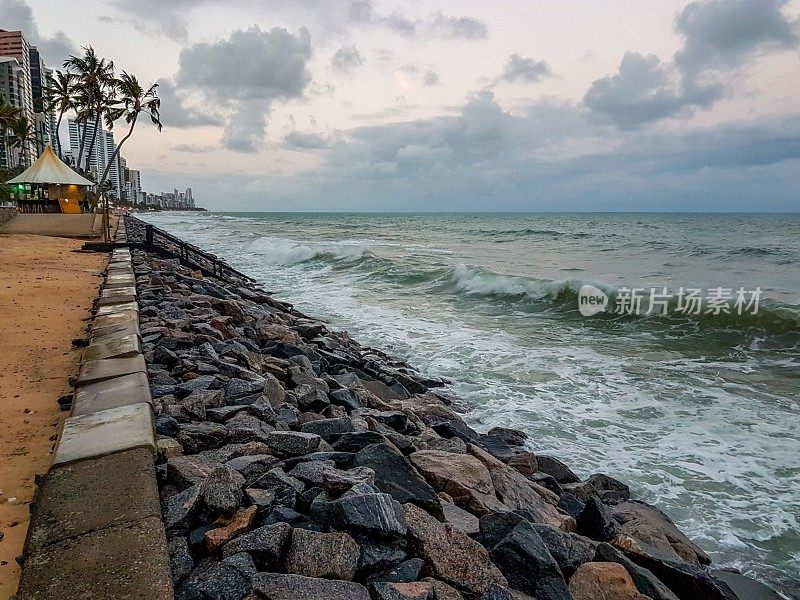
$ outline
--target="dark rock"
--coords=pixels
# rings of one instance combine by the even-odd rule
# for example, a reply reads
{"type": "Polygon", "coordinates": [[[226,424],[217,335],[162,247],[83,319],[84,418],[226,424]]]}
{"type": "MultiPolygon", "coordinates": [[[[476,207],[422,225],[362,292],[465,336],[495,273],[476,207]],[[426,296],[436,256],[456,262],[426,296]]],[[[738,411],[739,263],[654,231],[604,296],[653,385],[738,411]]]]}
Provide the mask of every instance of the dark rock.
{"type": "Polygon", "coordinates": [[[181,398],[185,397],[194,391],[208,390],[212,386],[216,384],[216,378],[212,375],[202,375],[195,378],[177,385],[175,389],[175,393],[176,397],[181,398]]]}
{"type": "Polygon", "coordinates": [[[273,428],[252,415],[244,414],[239,414],[226,422],[225,425],[228,428],[229,438],[232,442],[250,442],[254,441],[268,443],[269,435],[273,428]]]}
{"type": "Polygon", "coordinates": [[[586,481],[579,484],[567,486],[567,489],[580,500],[586,501],[590,496],[594,495],[600,498],[600,500],[607,504],[615,504],[626,501],[630,498],[630,491],[627,485],[615,479],[603,474],[593,474],[586,481]]]}
{"type": "Polygon", "coordinates": [[[269,447],[282,456],[294,456],[306,454],[316,451],[320,447],[321,437],[315,434],[287,431],[274,431],[266,435],[265,441],[269,447]]]}
{"type": "Polygon", "coordinates": [[[229,406],[224,406],[217,408],[208,408],[206,411],[206,418],[211,421],[224,424],[228,420],[241,413],[247,412],[249,407],[246,405],[231,405],[229,406]]]}
{"type": "Polygon", "coordinates": [[[359,580],[366,579],[372,574],[387,571],[401,562],[407,559],[407,555],[405,551],[393,544],[383,543],[379,543],[369,540],[370,541],[361,543],[357,577],[359,580]]]}
{"type": "Polygon", "coordinates": [[[383,493],[346,496],[334,501],[319,504],[315,503],[312,507],[312,514],[322,522],[327,521],[333,528],[350,530],[359,533],[364,533],[388,537],[395,536],[403,536],[406,532],[406,523],[402,507],[390,495],[383,493]]]}
{"type": "Polygon", "coordinates": [[[414,581],[418,579],[424,562],[421,558],[413,558],[402,562],[390,569],[371,578],[374,581],[405,583],[414,581]]]}
{"type": "Polygon", "coordinates": [[[220,466],[220,462],[205,456],[199,455],[190,455],[188,456],[179,456],[168,459],[167,464],[167,476],[170,482],[180,490],[183,490],[193,485],[201,483],[204,479],[210,475],[213,470],[220,466]]]}
{"type": "Polygon", "coordinates": [[[553,457],[541,455],[537,455],[537,459],[539,470],[550,475],[555,478],[558,483],[562,484],[577,483],[581,482],[580,478],[571,471],[564,463],[553,457]]]}
{"type": "Polygon", "coordinates": [[[596,496],[592,496],[587,501],[583,510],[576,519],[578,533],[598,541],[610,541],[620,533],[620,527],[614,519],[609,508],[602,503],[596,496]]]}
{"type": "Polygon", "coordinates": [[[177,354],[163,346],[156,346],[153,352],[153,361],[157,363],[165,365],[170,368],[176,364],[179,358],[177,354]]]}
{"type": "Polygon", "coordinates": [[[559,496],[563,494],[564,491],[560,484],[551,476],[540,471],[529,476],[528,479],[534,483],[541,486],[559,496]]]}
{"type": "Polygon", "coordinates": [[[355,431],[352,421],[346,417],[340,417],[342,418],[324,419],[305,423],[299,428],[303,432],[316,434],[327,441],[331,441],[335,437],[347,433],[355,431]]]}
{"type": "Polygon", "coordinates": [[[275,407],[275,420],[285,422],[288,426],[293,426],[297,424],[300,411],[295,407],[289,404],[284,403],[275,407]]]}
{"type": "Polygon", "coordinates": [[[375,473],[375,485],[382,491],[389,494],[400,503],[413,502],[439,518],[443,517],[441,505],[435,491],[409,462],[395,447],[388,443],[381,443],[368,446],[356,453],[353,462],[353,466],[365,466],[371,468],[375,473]]]}
{"type": "Polygon", "coordinates": [[[162,507],[162,513],[165,529],[169,530],[184,531],[188,531],[200,505],[199,486],[193,486],[181,492],[170,496],[164,503],[162,507]]]}
{"type": "Polygon", "coordinates": [[[293,529],[290,546],[285,562],[285,569],[289,573],[311,577],[322,577],[331,579],[352,580],[355,574],[360,553],[359,546],[350,536],[343,532],[323,533],[309,531],[302,529],[293,529]]]}
{"type": "Polygon", "coordinates": [[[359,584],[351,582],[307,577],[298,575],[271,573],[261,573],[253,579],[253,589],[258,599],[269,600],[297,600],[301,598],[305,600],[370,600],[370,596],[366,588],[359,584]]]}
{"type": "Polygon", "coordinates": [[[225,444],[228,439],[228,431],[226,427],[220,424],[209,422],[200,422],[196,423],[182,424],[176,438],[187,453],[194,454],[206,450],[217,448],[225,444]]]}
{"type": "Polygon", "coordinates": [[[233,378],[226,387],[226,395],[229,400],[235,400],[242,397],[257,393],[262,392],[264,388],[263,382],[259,381],[247,381],[243,379],[233,378]]]}
{"type": "Polygon", "coordinates": [[[475,516],[467,511],[450,502],[441,501],[444,515],[444,522],[456,529],[474,538],[479,533],[479,519],[475,516]]]}
{"type": "Polygon", "coordinates": [[[331,403],[325,390],[308,386],[301,386],[295,390],[298,400],[298,406],[301,410],[306,411],[321,412],[331,403]]]}
{"type": "Polygon", "coordinates": [[[362,407],[362,405],[358,395],[352,390],[348,388],[341,388],[343,389],[334,390],[329,393],[330,401],[334,404],[341,406],[349,410],[354,410],[362,407]]]}
{"type": "Polygon", "coordinates": [[[585,537],[548,526],[534,523],[533,527],[539,535],[566,578],[570,577],[581,564],[595,560],[595,555],[597,543],[585,537]]]}
{"type": "Polygon", "coordinates": [[[176,387],[175,385],[155,384],[150,384],[150,391],[152,398],[160,398],[165,396],[174,394],[176,387]]]}
{"type": "Polygon", "coordinates": [[[378,432],[372,431],[365,431],[361,432],[346,433],[342,435],[331,444],[336,450],[355,453],[370,445],[384,443],[387,441],[385,436],[378,432]]]}
{"type": "Polygon", "coordinates": [[[242,502],[243,498],[242,486],[245,482],[244,478],[236,471],[226,466],[220,466],[213,470],[199,485],[199,494],[205,508],[212,515],[232,515],[242,502]]]}
{"type": "Polygon", "coordinates": [[[600,543],[597,547],[595,555],[593,560],[600,562],[615,562],[621,564],[626,570],[630,576],[639,592],[647,596],[653,600],[678,600],[674,593],[651,572],[647,569],[639,566],[628,558],[621,552],[611,545],[607,543],[600,543]]]}
{"type": "Polygon", "coordinates": [[[296,527],[306,526],[308,523],[308,519],[303,515],[290,508],[283,506],[275,507],[263,523],[270,525],[280,523],[286,523],[296,527]]]}
{"type": "Polygon", "coordinates": [[[168,544],[170,565],[172,576],[173,585],[176,586],[186,578],[191,572],[194,567],[194,561],[189,553],[189,549],[187,539],[181,536],[170,539],[168,544]]]}
{"type": "Polygon", "coordinates": [[[246,552],[252,557],[259,570],[274,570],[280,565],[284,556],[292,530],[291,526],[285,523],[276,523],[278,524],[264,526],[242,535],[225,544],[222,549],[222,557],[228,557],[241,552],[246,552]]]}
{"type": "Polygon", "coordinates": [[[564,492],[560,496],[558,508],[574,518],[577,518],[579,514],[584,510],[585,503],[577,499],[575,496],[568,492],[564,492]]]}
{"type": "Polygon", "coordinates": [[[345,471],[336,468],[334,461],[309,461],[300,463],[288,474],[311,486],[315,486],[336,495],[340,494],[360,483],[374,484],[374,472],[368,467],[358,467],[345,471]]]}
{"type": "Polygon", "coordinates": [[[185,582],[176,591],[176,600],[202,599],[225,600],[243,600],[250,590],[250,579],[232,565],[219,562],[211,564],[208,568],[202,567],[197,568],[185,582]]]}
{"type": "Polygon", "coordinates": [[[744,600],[781,600],[781,596],[769,587],[762,583],[752,579],[739,573],[727,570],[716,570],[711,573],[715,578],[726,584],[733,591],[737,598],[744,600]]]}
{"type": "Polygon", "coordinates": [[[358,411],[358,416],[363,418],[370,417],[376,421],[400,433],[406,433],[409,427],[408,418],[403,412],[397,411],[387,411],[371,409],[362,409],[358,411]]]}
{"type": "Polygon", "coordinates": [[[296,490],[290,486],[278,486],[272,489],[250,488],[246,488],[245,493],[248,503],[256,507],[259,514],[269,514],[275,507],[280,506],[288,508],[293,508],[296,502],[297,494],[296,490]]]}
{"type": "Polygon", "coordinates": [[[510,446],[520,447],[524,446],[529,437],[526,433],[518,430],[502,427],[494,427],[488,431],[488,435],[500,438],[510,446]]]}
{"type": "Polygon", "coordinates": [[[515,456],[515,452],[511,448],[504,439],[498,436],[490,435],[480,435],[476,443],[482,448],[498,459],[506,462],[515,456]]]}
{"type": "Polygon", "coordinates": [[[506,577],[511,587],[540,599],[555,600],[571,600],[566,582],[558,565],[545,544],[530,522],[524,520],[518,524],[499,542],[489,550],[490,556],[506,577]]]}
{"type": "Polygon", "coordinates": [[[487,550],[492,548],[502,541],[517,525],[528,520],[523,516],[513,512],[504,511],[504,512],[489,513],[481,517],[479,521],[479,533],[477,539],[487,550]]]}
{"type": "Polygon", "coordinates": [[[242,553],[234,554],[223,559],[222,563],[231,566],[235,568],[250,581],[258,572],[252,557],[248,554],[243,552],[242,553]]]}
{"type": "Polygon", "coordinates": [[[166,436],[175,437],[179,429],[179,425],[178,421],[169,415],[162,414],[155,417],[155,426],[157,434],[166,436]]]}
{"type": "Polygon", "coordinates": [[[441,523],[420,508],[408,503],[403,506],[408,526],[408,541],[415,555],[424,559],[423,573],[441,580],[471,594],[481,594],[487,591],[492,584],[505,586],[507,582],[496,566],[492,564],[486,550],[479,544],[461,532],[441,523]]]}
{"type": "Polygon", "coordinates": [[[258,454],[237,457],[230,460],[225,463],[226,466],[240,473],[245,478],[245,485],[249,485],[256,481],[280,462],[276,457],[269,455],[258,454]]]}

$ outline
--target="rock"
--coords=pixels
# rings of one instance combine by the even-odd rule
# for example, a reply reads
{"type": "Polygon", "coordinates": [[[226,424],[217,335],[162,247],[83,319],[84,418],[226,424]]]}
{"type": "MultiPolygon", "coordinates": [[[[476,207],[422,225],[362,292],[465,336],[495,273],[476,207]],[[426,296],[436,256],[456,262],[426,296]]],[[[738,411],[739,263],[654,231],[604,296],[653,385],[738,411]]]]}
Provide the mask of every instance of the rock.
{"type": "Polygon", "coordinates": [[[190,576],[176,591],[177,600],[201,598],[212,598],[216,600],[243,600],[250,590],[250,579],[233,565],[218,562],[206,567],[198,567],[190,576]]]}
{"type": "Polygon", "coordinates": [[[444,517],[444,522],[456,529],[472,537],[473,537],[479,532],[479,519],[469,512],[450,502],[442,501],[442,505],[444,517]]]}
{"type": "Polygon", "coordinates": [[[247,508],[238,510],[224,526],[216,528],[206,532],[204,539],[205,547],[209,554],[213,554],[234,537],[249,530],[256,515],[257,507],[252,506],[247,508]]]}
{"type": "Polygon", "coordinates": [[[178,362],[179,358],[176,353],[162,346],[156,346],[153,352],[153,362],[165,365],[170,368],[174,366],[178,362]]]}
{"type": "Polygon", "coordinates": [[[487,468],[476,457],[466,454],[455,454],[433,450],[413,452],[408,459],[433,487],[437,491],[444,492],[451,496],[456,505],[478,516],[491,512],[504,510],[504,505],[497,499],[491,476],[487,468]]]}
{"type": "Polygon", "coordinates": [[[255,441],[260,442],[267,443],[269,433],[274,429],[253,415],[243,414],[239,414],[226,422],[225,426],[228,430],[230,441],[243,443],[255,441]]]}
{"type": "Polygon", "coordinates": [[[238,472],[244,477],[246,486],[252,485],[257,480],[276,466],[280,461],[274,456],[262,454],[255,454],[236,457],[226,462],[226,466],[238,472]]]}
{"type": "Polygon", "coordinates": [[[392,445],[388,443],[381,443],[368,446],[356,453],[353,462],[353,466],[365,466],[371,468],[375,473],[374,481],[376,486],[382,491],[389,494],[400,503],[413,502],[438,517],[443,517],[441,506],[435,491],[400,452],[392,445]]]}
{"type": "Polygon", "coordinates": [[[158,457],[162,460],[167,461],[172,458],[178,457],[183,455],[183,447],[174,438],[168,437],[160,438],[156,441],[158,457]]]}
{"type": "Polygon", "coordinates": [[[580,566],[571,578],[569,584],[569,590],[574,600],[650,600],[650,598],[640,593],[635,586],[628,573],[622,565],[612,562],[589,562],[580,566]]]}
{"type": "Polygon", "coordinates": [[[265,397],[273,407],[276,407],[285,401],[285,392],[283,387],[275,376],[269,373],[263,373],[262,376],[264,378],[263,385],[263,393],[265,397]]]}
{"type": "Polygon", "coordinates": [[[243,553],[234,554],[223,559],[221,563],[232,566],[251,581],[254,576],[258,573],[257,568],[252,558],[249,554],[242,552],[243,553]]]}
{"type": "Polygon", "coordinates": [[[501,437],[490,435],[480,435],[475,443],[485,450],[487,452],[499,460],[506,462],[515,456],[515,452],[511,448],[501,437]]]}
{"type": "Polygon", "coordinates": [[[568,492],[565,492],[560,495],[559,502],[557,506],[558,508],[574,518],[577,518],[579,514],[584,510],[585,503],[577,499],[575,496],[568,492]]]}
{"type": "Polygon", "coordinates": [[[385,436],[378,432],[374,431],[365,431],[361,432],[345,433],[332,443],[333,447],[337,450],[355,453],[371,445],[383,443],[387,441],[385,436]]]}
{"type": "Polygon", "coordinates": [[[346,433],[355,431],[352,421],[346,417],[340,417],[342,418],[325,419],[304,423],[300,429],[303,432],[317,434],[325,440],[330,441],[336,437],[346,433]]]}
{"type": "Polygon", "coordinates": [[[648,570],[663,583],[682,600],[700,598],[704,600],[739,600],[727,584],[715,578],[703,567],[699,567],[680,560],[673,560],[674,555],[666,556],[657,549],[629,536],[619,535],[611,541],[612,545],[623,551],[626,556],[639,566],[648,570]]]}
{"type": "Polygon", "coordinates": [[[506,579],[492,563],[486,550],[479,544],[463,533],[441,523],[421,509],[407,502],[403,507],[408,527],[408,542],[415,555],[424,559],[423,574],[435,577],[471,594],[478,594],[486,592],[492,584],[507,585],[506,579]]]}
{"type": "Polygon", "coordinates": [[[319,435],[308,433],[288,431],[274,431],[266,435],[265,441],[269,447],[282,456],[296,456],[310,453],[319,449],[321,440],[322,439],[319,435]]]}
{"type": "Polygon", "coordinates": [[[311,461],[299,463],[289,474],[310,486],[318,487],[335,495],[341,494],[359,483],[374,484],[374,472],[369,467],[359,467],[346,471],[337,469],[332,461],[311,461]]]}
{"type": "Polygon", "coordinates": [[[370,600],[370,596],[366,588],[359,584],[351,582],[306,577],[298,575],[271,573],[262,573],[253,578],[252,587],[256,598],[263,600],[297,600],[301,598],[305,600],[370,600]]]}
{"type": "Polygon", "coordinates": [[[237,472],[225,466],[218,466],[198,486],[200,499],[205,508],[213,515],[230,515],[239,507],[243,499],[242,487],[245,482],[243,477],[237,472]]]}
{"type": "Polygon", "coordinates": [[[276,524],[263,526],[236,538],[224,545],[222,549],[222,557],[228,557],[241,552],[246,552],[252,557],[259,570],[275,570],[281,564],[292,530],[291,526],[285,523],[276,524]]]}
{"type": "Polygon", "coordinates": [[[207,450],[218,448],[226,443],[228,439],[228,431],[225,426],[217,423],[207,422],[199,422],[181,425],[180,429],[176,438],[187,453],[194,454],[207,450]]]}
{"type": "Polygon", "coordinates": [[[527,434],[521,431],[503,427],[494,427],[488,431],[488,435],[500,438],[510,446],[522,447],[529,438],[527,434]]]}
{"type": "Polygon", "coordinates": [[[707,554],[682,533],[666,515],[656,507],[637,501],[620,503],[610,509],[614,519],[621,524],[621,533],[628,535],[657,548],[666,554],[695,565],[709,565],[711,561],[707,554]]]}
{"type": "Polygon", "coordinates": [[[361,381],[363,387],[385,402],[401,399],[408,398],[409,394],[403,389],[396,389],[387,385],[379,380],[369,380],[367,381],[361,381]]]}
{"type": "Polygon", "coordinates": [[[549,456],[537,455],[537,459],[539,470],[550,475],[555,478],[558,483],[562,484],[577,483],[581,482],[580,478],[572,472],[570,468],[557,459],[549,456]]]}
{"type": "Polygon", "coordinates": [[[630,491],[627,485],[615,479],[603,474],[593,474],[584,482],[577,484],[566,486],[566,489],[579,499],[585,502],[592,495],[599,497],[601,501],[607,504],[615,504],[626,501],[630,498],[630,491]]]}
{"type": "Polygon", "coordinates": [[[358,564],[357,578],[360,580],[367,579],[373,574],[387,571],[402,562],[408,558],[406,552],[398,547],[393,543],[378,543],[368,540],[364,540],[360,545],[360,554],[358,564]]]}
{"type": "Polygon", "coordinates": [[[334,404],[341,406],[348,410],[354,410],[362,407],[362,405],[358,395],[352,390],[348,388],[337,389],[329,393],[330,401],[334,404]]]}
{"type": "Polygon", "coordinates": [[[193,391],[209,390],[211,386],[216,385],[216,377],[212,375],[202,375],[195,378],[177,385],[175,391],[175,396],[179,398],[183,398],[190,395],[193,391]]]}
{"type": "Polygon", "coordinates": [[[773,590],[762,583],[733,571],[725,570],[716,570],[711,573],[715,578],[725,583],[734,593],[739,599],[754,600],[781,600],[781,597],[773,590]]]}
{"type": "Polygon", "coordinates": [[[176,435],[179,429],[179,422],[174,418],[165,414],[161,414],[155,417],[155,423],[156,433],[159,435],[163,435],[173,437],[176,435]]]}
{"type": "Polygon", "coordinates": [[[514,456],[507,462],[508,466],[515,469],[526,477],[530,477],[539,471],[538,460],[535,454],[528,452],[523,452],[514,456]]]}
{"type": "Polygon", "coordinates": [[[391,582],[379,581],[371,584],[372,596],[374,600],[434,600],[434,595],[433,586],[431,582],[422,581],[408,582],[391,582]]]}
{"type": "Polygon", "coordinates": [[[284,506],[288,508],[293,508],[296,502],[297,494],[296,490],[290,486],[282,486],[271,489],[247,488],[245,491],[246,498],[251,505],[256,506],[259,514],[270,513],[276,506],[284,506]]]}
{"type": "Polygon", "coordinates": [[[611,545],[607,543],[600,543],[597,547],[593,561],[598,562],[615,562],[621,564],[627,571],[639,592],[654,600],[678,600],[677,596],[652,573],[648,569],[639,566],[629,559],[621,552],[611,545]]]}
{"type": "Polygon", "coordinates": [[[424,450],[437,450],[457,454],[467,454],[467,444],[459,438],[442,438],[437,436],[427,440],[418,447],[424,450]]]}
{"type": "Polygon", "coordinates": [[[162,509],[162,513],[165,529],[169,531],[173,530],[185,532],[191,527],[192,521],[197,513],[200,501],[199,490],[199,486],[195,485],[177,494],[170,496],[163,504],[162,509]]]}
{"type": "Polygon", "coordinates": [[[303,529],[294,529],[291,538],[291,544],[286,559],[286,571],[292,574],[333,579],[352,580],[356,571],[360,550],[359,546],[348,534],[339,532],[331,533],[320,533],[303,529]]]}
{"type": "Polygon", "coordinates": [[[323,520],[329,518],[329,525],[337,529],[343,529],[387,537],[406,535],[407,527],[402,507],[390,495],[383,493],[371,493],[345,496],[337,500],[325,503],[317,509],[312,505],[312,511],[323,520]]]}
{"type": "Polygon", "coordinates": [[[469,452],[484,464],[488,469],[497,494],[507,508],[528,513],[529,520],[557,527],[565,527],[568,517],[559,513],[555,506],[559,498],[551,492],[531,482],[516,470],[506,465],[499,460],[474,445],[469,445],[469,452]]]}
{"type": "Polygon", "coordinates": [[[583,536],[540,524],[533,524],[534,528],[559,566],[564,576],[568,579],[581,564],[594,560],[596,551],[597,543],[583,536]]]}
{"type": "Polygon", "coordinates": [[[167,476],[170,482],[180,490],[183,490],[193,485],[200,483],[213,472],[212,471],[221,465],[219,461],[200,455],[191,455],[189,456],[180,456],[168,459],[167,464],[167,476]]]}
{"type": "Polygon", "coordinates": [[[168,543],[169,556],[173,585],[176,586],[188,576],[194,567],[194,561],[189,553],[188,543],[185,537],[180,536],[171,538],[168,543]]]}
{"type": "Polygon", "coordinates": [[[415,581],[418,578],[424,562],[422,559],[414,558],[402,562],[390,569],[372,578],[373,581],[404,583],[415,581]]]}
{"type": "Polygon", "coordinates": [[[596,496],[592,496],[587,501],[583,510],[578,516],[576,520],[578,533],[598,541],[610,541],[621,532],[618,524],[614,519],[610,510],[596,496]]]}
{"type": "Polygon", "coordinates": [[[237,378],[232,378],[226,387],[226,395],[229,401],[234,401],[237,399],[257,393],[262,392],[264,388],[264,385],[262,381],[249,381],[237,378]]]}
{"type": "Polygon", "coordinates": [[[507,579],[511,587],[542,600],[570,600],[570,595],[561,570],[545,544],[530,522],[524,520],[519,523],[501,540],[490,548],[489,553],[493,562],[498,566],[507,579]]]}

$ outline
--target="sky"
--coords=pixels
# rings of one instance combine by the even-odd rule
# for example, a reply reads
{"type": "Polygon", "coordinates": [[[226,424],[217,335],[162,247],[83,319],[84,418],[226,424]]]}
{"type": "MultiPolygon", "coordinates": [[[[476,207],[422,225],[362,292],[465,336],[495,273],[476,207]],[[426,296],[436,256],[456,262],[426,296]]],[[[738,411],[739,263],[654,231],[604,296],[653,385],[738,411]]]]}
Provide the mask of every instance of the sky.
{"type": "Polygon", "coordinates": [[[88,44],[145,83],[159,82],[164,131],[142,122],[124,149],[129,166],[140,169],[143,188],[151,193],[191,186],[199,204],[213,210],[274,211],[800,211],[800,0],[491,0],[407,0],[102,0],[0,0],[0,28],[23,30],[52,66],[88,44]]]}

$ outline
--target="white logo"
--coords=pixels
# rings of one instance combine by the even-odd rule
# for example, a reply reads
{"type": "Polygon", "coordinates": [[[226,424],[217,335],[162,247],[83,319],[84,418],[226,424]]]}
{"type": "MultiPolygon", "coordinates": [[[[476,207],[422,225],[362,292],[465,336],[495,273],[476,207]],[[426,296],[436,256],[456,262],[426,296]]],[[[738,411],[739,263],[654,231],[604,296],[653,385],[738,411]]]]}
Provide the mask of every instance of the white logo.
{"type": "Polygon", "coordinates": [[[588,317],[605,311],[608,301],[608,295],[600,289],[592,285],[582,285],[579,291],[578,299],[579,309],[581,315],[588,317]]]}

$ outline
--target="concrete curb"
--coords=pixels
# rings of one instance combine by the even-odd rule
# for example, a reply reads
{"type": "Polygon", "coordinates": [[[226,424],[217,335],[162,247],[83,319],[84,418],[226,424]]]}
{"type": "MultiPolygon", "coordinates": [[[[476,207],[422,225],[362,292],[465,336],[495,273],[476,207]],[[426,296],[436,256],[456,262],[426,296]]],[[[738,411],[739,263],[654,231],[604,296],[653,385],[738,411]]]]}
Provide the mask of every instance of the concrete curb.
{"type": "MultiPolygon", "coordinates": [[[[24,553],[22,575],[16,600],[70,600],[77,598],[112,600],[170,600],[174,597],[165,532],[161,516],[154,461],[156,446],[152,400],[141,346],[134,276],[129,249],[117,247],[112,254],[94,320],[89,326],[90,343],[84,351],[71,412],[58,439],[52,468],[39,481],[24,553]]],[[[126,242],[124,220],[120,220],[116,244],[126,242]]]]}

